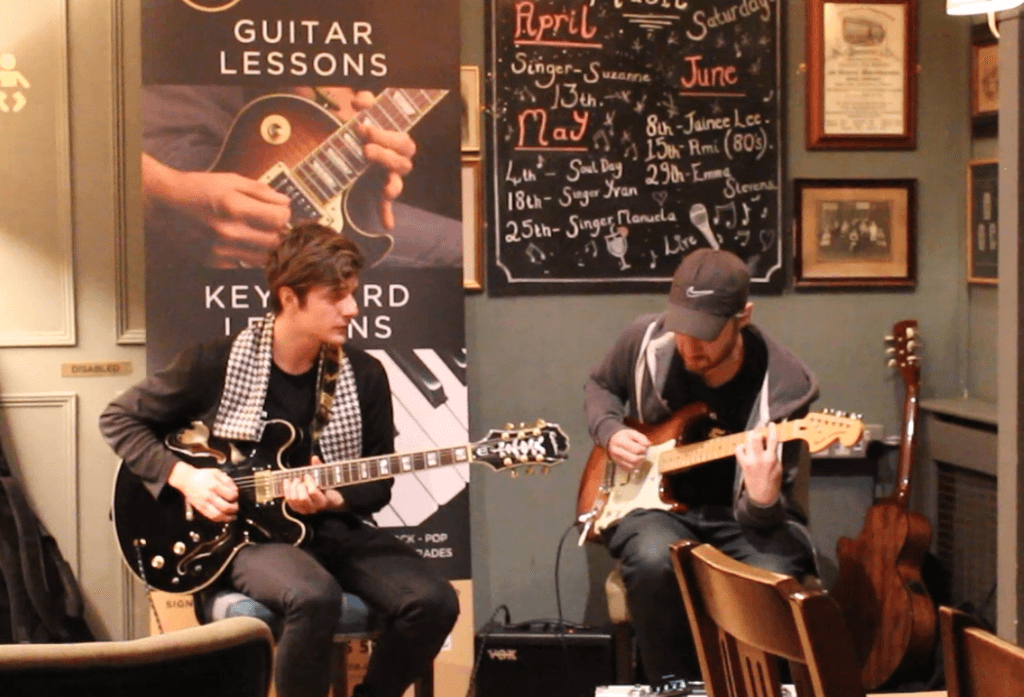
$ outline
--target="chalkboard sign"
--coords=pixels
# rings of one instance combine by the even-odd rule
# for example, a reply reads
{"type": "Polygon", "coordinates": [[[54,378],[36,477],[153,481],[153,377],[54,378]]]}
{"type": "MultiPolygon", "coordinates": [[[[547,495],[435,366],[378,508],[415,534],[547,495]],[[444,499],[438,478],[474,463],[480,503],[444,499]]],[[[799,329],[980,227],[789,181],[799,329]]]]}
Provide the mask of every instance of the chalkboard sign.
{"type": "Polygon", "coordinates": [[[781,219],[780,0],[489,0],[487,67],[489,186],[488,289],[494,295],[662,290],[684,255],[697,248],[712,246],[734,251],[750,265],[754,292],[780,292],[783,285],[781,219]]]}

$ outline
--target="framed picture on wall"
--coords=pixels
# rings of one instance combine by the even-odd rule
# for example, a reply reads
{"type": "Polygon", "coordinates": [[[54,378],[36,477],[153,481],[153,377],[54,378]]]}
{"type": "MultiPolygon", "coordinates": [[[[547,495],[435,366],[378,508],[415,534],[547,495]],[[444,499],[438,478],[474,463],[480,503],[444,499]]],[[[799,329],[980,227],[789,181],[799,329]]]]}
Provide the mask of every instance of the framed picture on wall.
{"type": "Polygon", "coordinates": [[[968,210],[966,235],[967,253],[967,279],[969,283],[986,284],[996,284],[998,277],[998,160],[992,159],[972,160],[968,166],[967,197],[968,210]]]}
{"type": "Polygon", "coordinates": [[[974,137],[996,137],[998,128],[998,104],[999,98],[998,61],[998,42],[986,23],[972,25],[970,65],[970,104],[972,124],[972,133],[974,137]]]}
{"type": "Polygon", "coordinates": [[[481,148],[481,120],[479,67],[475,65],[462,65],[460,72],[460,78],[462,105],[461,149],[464,152],[479,152],[481,148]]]}
{"type": "Polygon", "coordinates": [[[794,285],[798,288],[845,287],[913,287],[916,283],[916,181],[912,179],[798,179],[794,181],[796,210],[794,220],[794,285]]]}
{"type": "Polygon", "coordinates": [[[483,289],[483,199],[481,158],[477,156],[462,156],[461,179],[463,236],[463,287],[467,290],[479,291],[483,289]]]}
{"type": "Polygon", "coordinates": [[[806,137],[808,149],[912,149],[916,147],[916,97],[917,81],[916,58],[917,0],[807,0],[807,100],[806,137]]]}

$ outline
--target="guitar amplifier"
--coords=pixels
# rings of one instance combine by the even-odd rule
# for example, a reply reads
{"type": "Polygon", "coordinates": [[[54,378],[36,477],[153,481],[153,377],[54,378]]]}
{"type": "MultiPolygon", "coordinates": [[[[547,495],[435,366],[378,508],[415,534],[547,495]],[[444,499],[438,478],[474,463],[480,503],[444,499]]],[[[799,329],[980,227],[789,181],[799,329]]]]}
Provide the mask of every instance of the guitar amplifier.
{"type": "Polygon", "coordinates": [[[475,697],[593,697],[597,686],[615,683],[614,647],[612,634],[589,628],[567,628],[559,633],[556,622],[518,625],[491,625],[480,630],[475,637],[475,654],[478,658],[475,697]]]}

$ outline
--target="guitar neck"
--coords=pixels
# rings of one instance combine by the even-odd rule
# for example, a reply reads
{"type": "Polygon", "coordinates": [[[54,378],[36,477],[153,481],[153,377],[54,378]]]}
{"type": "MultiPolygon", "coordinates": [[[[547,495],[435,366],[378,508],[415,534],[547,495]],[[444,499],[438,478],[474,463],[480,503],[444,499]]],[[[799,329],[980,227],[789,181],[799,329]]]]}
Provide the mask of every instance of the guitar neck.
{"type": "Polygon", "coordinates": [[[895,488],[890,498],[892,502],[905,508],[908,507],[914,455],[917,425],[919,384],[917,380],[906,381],[906,394],[904,408],[903,428],[900,447],[895,488]]]}
{"type": "Polygon", "coordinates": [[[353,119],[336,131],[314,150],[294,169],[313,184],[320,182],[321,186],[310,186],[311,190],[320,196],[323,183],[327,183],[323,198],[328,201],[334,194],[335,183],[343,190],[349,188],[371,165],[363,154],[364,139],[356,129],[359,124],[372,125],[388,131],[406,132],[413,126],[447,94],[447,90],[438,90],[387,88],[379,96],[374,104],[361,112],[353,119]]]}
{"type": "MultiPolygon", "coordinates": [[[[749,431],[715,438],[700,442],[676,447],[660,455],[658,462],[659,472],[663,475],[676,473],[715,460],[734,455],[737,447],[745,442],[749,431]]],[[[776,424],[778,439],[782,442],[803,438],[800,429],[803,425],[803,419],[776,424]]],[[[756,429],[757,432],[764,433],[764,429],[756,429]]]]}
{"type": "Polygon", "coordinates": [[[449,448],[380,456],[264,472],[254,478],[258,499],[263,501],[284,496],[283,484],[286,480],[310,475],[318,486],[325,489],[388,479],[404,473],[434,469],[470,462],[470,444],[449,448]]]}

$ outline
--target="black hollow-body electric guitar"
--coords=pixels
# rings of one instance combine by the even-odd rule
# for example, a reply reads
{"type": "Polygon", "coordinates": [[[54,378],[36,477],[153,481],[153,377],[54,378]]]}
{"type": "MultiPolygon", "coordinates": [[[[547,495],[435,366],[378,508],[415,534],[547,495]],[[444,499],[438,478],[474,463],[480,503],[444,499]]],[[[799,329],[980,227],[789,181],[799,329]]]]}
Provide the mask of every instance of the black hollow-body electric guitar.
{"type": "Polygon", "coordinates": [[[155,499],[143,481],[122,461],[116,476],[113,495],[113,520],[120,551],[129,569],[150,588],[175,593],[191,593],[206,587],[222,573],[239,549],[247,544],[274,541],[297,545],[307,537],[307,526],[283,503],[283,481],[309,474],[321,488],[335,488],[461,464],[485,464],[496,470],[543,470],[566,459],[570,440],[558,425],[539,421],[533,426],[490,431],[481,441],[454,447],[357,459],[296,468],[284,467],[289,452],[300,436],[288,421],[270,420],[260,442],[229,441],[214,437],[200,421],[166,438],[164,443],[184,461],[198,467],[218,467],[234,480],[239,490],[237,518],[228,523],[213,522],[192,509],[179,491],[166,484],[155,499]]]}

